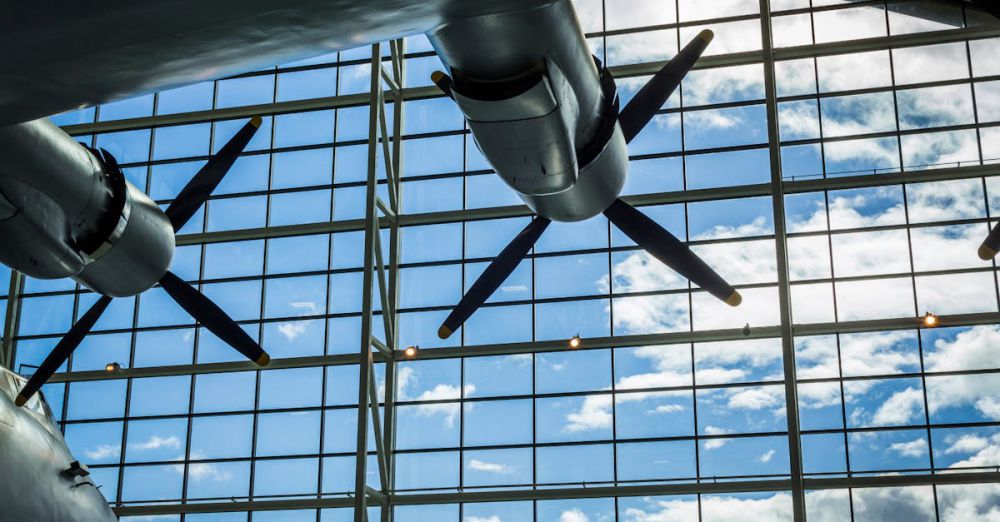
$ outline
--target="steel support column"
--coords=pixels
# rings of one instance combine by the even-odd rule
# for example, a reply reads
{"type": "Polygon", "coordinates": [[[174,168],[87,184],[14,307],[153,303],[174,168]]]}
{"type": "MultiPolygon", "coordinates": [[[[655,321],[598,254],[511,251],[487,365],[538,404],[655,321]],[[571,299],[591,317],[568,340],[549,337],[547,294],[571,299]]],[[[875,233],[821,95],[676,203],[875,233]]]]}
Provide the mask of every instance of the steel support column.
{"type": "Polygon", "coordinates": [[[790,481],[793,510],[793,519],[797,522],[804,522],[806,518],[798,408],[795,359],[787,249],[787,239],[778,119],[774,53],[769,0],[759,0],[762,41],[770,167],[771,171],[771,190],[776,251],[776,258],[784,383],[785,394],[790,481]]]}
{"type": "Polygon", "coordinates": [[[373,309],[373,284],[376,270],[374,250],[379,227],[377,203],[377,156],[379,121],[379,113],[382,109],[381,80],[378,71],[381,65],[381,45],[377,43],[371,47],[371,78],[369,104],[369,130],[367,174],[364,255],[361,338],[359,361],[359,376],[357,426],[357,436],[354,499],[354,522],[367,522],[367,433],[369,421],[369,388],[373,375],[372,335],[373,309]]]}
{"type": "Polygon", "coordinates": [[[0,343],[0,365],[1,365],[16,372],[16,368],[13,368],[14,360],[14,340],[17,332],[19,309],[19,299],[24,280],[24,276],[20,272],[12,271],[9,283],[7,298],[5,319],[2,332],[2,343],[0,343]]]}
{"type": "Polygon", "coordinates": [[[370,497],[381,505],[381,521],[386,522],[392,520],[392,509],[389,503],[393,477],[394,419],[394,391],[396,378],[395,357],[399,343],[397,331],[399,244],[399,225],[401,186],[402,133],[404,64],[402,39],[391,43],[391,73],[382,66],[381,44],[372,45],[371,76],[369,108],[368,174],[366,188],[366,198],[361,345],[359,359],[359,374],[357,439],[354,498],[354,522],[365,522],[367,518],[367,503],[370,497]],[[367,440],[369,416],[374,430],[380,490],[367,486],[367,440]],[[386,366],[385,403],[381,411],[375,379],[373,347],[377,348],[386,366]],[[373,331],[374,310],[373,301],[376,290],[381,304],[384,340],[378,340],[373,331]],[[387,124],[383,80],[389,85],[394,104],[394,118],[391,136],[387,124]],[[389,202],[383,201],[378,194],[378,167],[379,153],[384,164],[389,202]],[[387,260],[381,240],[381,224],[387,220],[390,228],[390,250],[387,260]]]}
{"type": "MultiPolygon", "coordinates": [[[[392,313],[384,313],[383,320],[391,329],[394,334],[389,346],[393,353],[399,353],[400,343],[398,315],[399,297],[399,270],[401,247],[400,225],[402,190],[401,182],[402,170],[402,134],[404,114],[403,109],[405,81],[405,39],[399,39],[391,42],[392,72],[397,88],[392,92],[393,100],[393,120],[391,156],[387,147],[385,161],[389,187],[391,211],[398,217],[390,222],[388,286],[388,299],[392,313]]],[[[394,488],[395,414],[395,395],[397,383],[397,372],[395,356],[385,361],[385,373],[382,446],[386,452],[387,472],[386,481],[390,489],[394,488]]],[[[381,511],[381,522],[391,522],[394,517],[391,491],[385,491],[387,500],[381,511]]],[[[381,118],[383,142],[388,142],[384,111],[381,118]]]]}

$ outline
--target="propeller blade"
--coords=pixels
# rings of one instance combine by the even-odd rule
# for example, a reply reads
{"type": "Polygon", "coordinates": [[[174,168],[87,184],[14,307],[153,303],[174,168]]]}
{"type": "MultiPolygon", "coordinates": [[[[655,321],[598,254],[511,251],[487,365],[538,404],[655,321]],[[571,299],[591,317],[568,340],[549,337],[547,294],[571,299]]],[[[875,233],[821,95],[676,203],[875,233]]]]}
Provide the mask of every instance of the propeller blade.
{"type": "Polygon", "coordinates": [[[549,219],[538,216],[522,230],[487,267],[465,295],[452,311],[439,329],[438,334],[441,339],[447,339],[489,298],[510,275],[533,246],[550,223],[549,219]]]}
{"type": "Polygon", "coordinates": [[[655,115],[680,84],[683,79],[692,68],[714,37],[714,33],[707,29],[701,32],[645,84],[626,106],[620,111],[619,120],[626,142],[630,142],[648,123],[655,115]]]}
{"type": "Polygon", "coordinates": [[[77,348],[111,302],[112,298],[102,295],[81,318],[76,322],[65,336],[61,339],[21,390],[15,400],[16,406],[23,406],[45,383],[69,357],[72,352],[77,348]]]}
{"type": "Polygon", "coordinates": [[[621,200],[617,198],[612,205],[603,212],[605,216],[630,238],[656,258],[730,306],[738,306],[742,301],[741,295],[701,259],[690,250],[688,246],[643,213],[621,200]]]}
{"type": "Polygon", "coordinates": [[[448,75],[440,71],[434,71],[431,76],[433,83],[438,86],[440,90],[446,94],[449,98],[454,98],[452,91],[453,81],[448,75]]]}
{"type": "Polygon", "coordinates": [[[269,355],[231,318],[219,307],[203,294],[171,272],[168,271],[159,282],[163,288],[172,298],[194,318],[215,335],[251,360],[261,366],[266,366],[270,360],[269,355]]]}
{"type": "Polygon", "coordinates": [[[196,173],[165,211],[175,231],[180,230],[207,200],[237,159],[262,124],[262,120],[259,116],[255,116],[243,127],[214,155],[210,158],[205,166],[196,173]]]}
{"type": "Polygon", "coordinates": [[[991,231],[978,250],[978,254],[981,259],[985,261],[988,261],[994,258],[1000,250],[1000,223],[998,223],[991,231]]]}

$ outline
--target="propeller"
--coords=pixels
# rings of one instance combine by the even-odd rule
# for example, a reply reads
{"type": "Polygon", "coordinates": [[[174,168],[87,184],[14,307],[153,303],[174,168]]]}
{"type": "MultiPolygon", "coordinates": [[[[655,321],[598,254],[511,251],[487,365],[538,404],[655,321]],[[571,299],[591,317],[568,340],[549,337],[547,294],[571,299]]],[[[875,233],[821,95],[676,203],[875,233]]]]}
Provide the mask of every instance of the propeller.
{"type": "Polygon", "coordinates": [[[23,406],[57,370],[62,364],[79,345],[109,305],[112,299],[107,296],[101,296],[60,341],[45,359],[25,385],[20,391],[15,400],[16,406],[23,406]]]}
{"type": "Polygon", "coordinates": [[[455,99],[452,91],[453,83],[452,79],[447,75],[440,71],[435,71],[431,76],[432,82],[443,92],[450,98],[455,99]]]}
{"type": "Polygon", "coordinates": [[[714,33],[707,29],[702,31],[644,85],[622,110],[619,115],[619,121],[627,144],[644,128],[657,112],[670,97],[707,47],[714,37],[714,33]]]}
{"type": "Polygon", "coordinates": [[[195,175],[181,191],[165,212],[175,231],[180,230],[193,216],[197,211],[208,199],[262,124],[262,120],[259,116],[255,116],[240,129],[195,175]]]}
{"type": "Polygon", "coordinates": [[[441,339],[447,339],[484,303],[509,276],[520,262],[528,253],[551,222],[548,218],[538,216],[520,232],[488,266],[449,315],[439,329],[438,334],[441,339]]]}
{"type": "MultiPolygon", "coordinates": [[[[187,184],[165,211],[175,232],[181,229],[207,200],[262,124],[260,116],[255,116],[230,139],[187,184]]],[[[235,321],[203,294],[174,274],[168,271],[159,282],[166,292],[184,309],[203,326],[249,359],[261,366],[268,365],[270,357],[235,321]]],[[[21,390],[14,402],[19,406],[23,406],[57,370],[80,344],[113,299],[102,295],[58,343],[21,390]]],[[[104,156],[110,168],[118,168],[117,163],[109,153],[104,156]]]]}
{"type": "Polygon", "coordinates": [[[978,250],[978,254],[981,259],[985,261],[988,261],[994,258],[1000,250],[1000,223],[998,223],[991,231],[978,250]]]}
{"type": "MultiPolygon", "coordinates": [[[[709,266],[690,250],[688,246],[641,212],[617,198],[604,212],[606,217],[641,247],[650,252],[654,257],[729,305],[738,306],[742,301],[741,295],[709,266]]],[[[625,108],[619,112],[618,119],[626,142],[630,142],[648,124],[690,71],[714,37],[713,31],[703,30],[642,87],[625,108]]],[[[512,241],[486,269],[447,317],[437,333],[441,339],[448,338],[479,308],[510,274],[531,249],[550,222],[547,218],[538,216],[525,228],[512,241]]],[[[445,94],[452,96],[453,81],[444,73],[435,72],[431,79],[445,94]]]]}
{"type": "Polygon", "coordinates": [[[653,256],[683,276],[687,278],[717,298],[732,306],[738,306],[742,301],[741,295],[699,257],[691,251],[688,246],[643,213],[620,199],[616,200],[603,214],[624,233],[653,256]]]}

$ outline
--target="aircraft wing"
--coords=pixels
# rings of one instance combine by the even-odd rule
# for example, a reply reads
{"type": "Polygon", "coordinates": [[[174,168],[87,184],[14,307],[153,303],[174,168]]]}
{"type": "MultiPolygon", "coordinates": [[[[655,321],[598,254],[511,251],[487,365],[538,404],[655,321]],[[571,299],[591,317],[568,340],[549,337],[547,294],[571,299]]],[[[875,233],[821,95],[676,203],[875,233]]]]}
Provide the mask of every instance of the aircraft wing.
{"type": "Polygon", "coordinates": [[[436,26],[479,15],[547,5],[553,0],[145,0],[107,0],[100,2],[65,2],[57,0],[39,0],[7,4],[0,26],[0,125],[22,122],[78,108],[218,78],[426,31],[436,26]]]}

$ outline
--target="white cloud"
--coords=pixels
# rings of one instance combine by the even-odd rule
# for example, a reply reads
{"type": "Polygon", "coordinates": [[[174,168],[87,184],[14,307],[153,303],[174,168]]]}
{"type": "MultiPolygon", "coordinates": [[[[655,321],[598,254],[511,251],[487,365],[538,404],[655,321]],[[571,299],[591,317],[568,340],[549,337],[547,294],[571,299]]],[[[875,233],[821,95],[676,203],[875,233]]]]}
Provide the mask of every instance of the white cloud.
{"type": "Polygon", "coordinates": [[[927,371],[940,372],[1000,367],[1000,351],[995,348],[1000,345],[1000,327],[993,325],[984,325],[974,327],[955,336],[954,340],[939,339],[934,342],[934,351],[925,354],[927,371]]]}
{"type": "Polygon", "coordinates": [[[965,434],[952,442],[944,451],[945,454],[966,453],[974,453],[984,449],[990,444],[986,438],[974,435],[965,434]]]}
{"type": "Polygon", "coordinates": [[[112,457],[116,457],[120,455],[120,445],[113,445],[103,444],[94,449],[89,449],[84,451],[85,455],[91,460],[103,460],[112,457]]]}
{"type": "Polygon", "coordinates": [[[686,410],[685,406],[674,404],[669,404],[665,405],[659,405],[652,411],[653,413],[662,414],[676,413],[681,412],[686,410]]]}
{"type": "Polygon", "coordinates": [[[770,462],[773,457],[776,454],[775,450],[770,450],[765,453],[759,456],[757,460],[760,462],[765,463],[770,462]]]}
{"type": "Polygon", "coordinates": [[[919,438],[913,441],[892,443],[889,448],[890,450],[895,452],[904,457],[912,457],[914,458],[923,456],[927,454],[928,446],[926,439],[922,438],[919,438]]]}
{"type": "Polygon", "coordinates": [[[969,521],[992,522],[1000,522],[1000,484],[969,484],[957,486],[938,486],[937,491],[941,520],[945,522],[962,522],[969,521]]]}
{"type": "Polygon", "coordinates": [[[471,459],[469,463],[471,469],[478,471],[501,474],[508,474],[513,472],[513,468],[504,464],[493,463],[479,460],[477,459],[471,459]]]}
{"type": "Polygon", "coordinates": [[[299,311],[299,315],[308,315],[317,313],[319,310],[317,303],[313,301],[297,301],[289,303],[291,307],[299,311]]]}
{"type": "Polygon", "coordinates": [[[130,448],[140,451],[157,450],[155,449],[167,448],[176,449],[180,448],[180,441],[177,436],[173,435],[166,437],[161,437],[157,435],[153,435],[147,440],[143,442],[132,443],[128,444],[130,448]]]}
{"type": "Polygon", "coordinates": [[[750,410],[758,410],[783,405],[784,399],[784,394],[782,386],[766,386],[764,387],[755,387],[740,389],[729,396],[728,405],[731,408],[750,410]]]}
{"type": "MultiPolygon", "coordinates": [[[[220,468],[217,464],[192,462],[188,466],[188,473],[190,478],[195,481],[208,480],[219,482],[226,482],[232,480],[233,476],[231,472],[220,468]]],[[[170,469],[179,474],[184,474],[184,464],[170,465],[170,469]]],[[[191,452],[191,460],[197,460],[204,459],[204,455],[198,452],[191,452]]],[[[173,460],[183,460],[183,454],[173,460]]]]}
{"type": "Polygon", "coordinates": [[[503,522],[501,518],[497,515],[493,515],[488,517],[468,516],[463,517],[463,522],[503,522]]]}
{"type": "MultiPolygon", "coordinates": [[[[857,520],[934,520],[934,494],[929,487],[909,488],[875,488],[854,490],[854,514],[857,520]]],[[[789,522],[793,521],[791,496],[787,493],[776,493],[766,497],[747,498],[719,495],[708,495],[701,498],[700,513],[704,520],[737,520],[743,522],[789,522]]],[[[623,522],[686,522],[699,519],[699,505],[697,501],[670,498],[661,500],[649,500],[643,508],[631,507],[625,510],[623,522]]],[[[821,490],[806,492],[806,503],[810,522],[841,522],[851,518],[851,500],[845,490],[821,490]]],[[[996,507],[989,504],[990,496],[985,494],[974,499],[972,513],[982,513],[983,509],[996,511],[996,507]]],[[[941,518],[948,521],[992,520],[973,516],[961,518],[941,518]]],[[[1000,486],[990,494],[995,496],[1000,486]]]]}
{"type": "Polygon", "coordinates": [[[232,475],[229,471],[220,469],[216,464],[208,463],[193,463],[189,465],[189,477],[195,481],[206,480],[211,480],[217,482],[225,482],[232,479],[232,475]]]}
{"type": "Polygon", "coordinates": [[[571,509],[573,510],[563,511],[560,516],[559,522],[590,522],[589,517],[585,513],[578,509],[571,509]]]}
{"type": "MultiPolygon", "coordinates": [[[[718,438],[710,439],[703,442],[703,448],[707,450],[719,449],[727,444],[731,439],[718,438]]],[[[720,435],[733,433],[733,430],[712,426],[710,425],[705,427],[705,433],[708,435],[720,435]]]]}
{"type": "Polygon", "coordinates": [[[613,421],[611,410],[611,404],[612,398],[608,395],[599,395],[586,397],[581,407],[577,412],[573,412],[566,415],[567,424],[565,425],[564,430],[570,432],[578,432],[606,428],[610,427],[613,421]]]}
{"type": "Polygon", "coordinates": [[[963,453],[970,455],[966,458],[955,462],[948,467],[955,468],[991,466],[1000,466],[1000,433],[996,433],[987,438],[976,435],[964,435],[956,440],[945,450],[945,454],[952,454],[963,453]]]}
{"type": "MultiPolygon", "coordinates": [[[[701,511],[704,520],[738,520],[742,522],[791,522],[791,497],[784,492],[769,497],[748,499],[725,496],[706,496],[702,498],[701,511]]],[[[624,522],[686,522],[699,519],[699,502],[692,500],[667,499],[651,501],[646,509],[628,508],[625,512],[624,522]]]]}
{"type": "MultiPolygon", "coordinates": [[[[440,383],[429,389],[424,390],[414,397],[410,390],[418,385],[418,378],[411,367],[404,367],[397,373],[397,384],[399,400],[404,401],[448,401],[461,399],[462,393],[458,386],[440,383]]],[[[428,417],[442,415],[444,424],[448,429],[453,428],[458,417],[461,407],[458,402],[419,404],[415,408],[418,415],[428,417]]],[[[474,384],[466,384],[464,390],[467,396],[473,394],[476,388],[474,384]]]]}
{"type": "Polygon", "coordinates": [[[906,389],[895,393],[880,406],[875,413],[872,420],[877,425],[900,425],[907,424],[917,419],[923,411],[923,394],[921,390],[908,386],[906,389]]]}
{"type": "Polygon", "coordinates": [[[285,336],[288,341],[293,341],[307,330],[307,323],[302,321],[297,321],[295,322],[290,322],[280,323],[277,328],[279,332],[285,336]]]}

